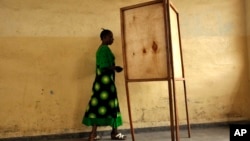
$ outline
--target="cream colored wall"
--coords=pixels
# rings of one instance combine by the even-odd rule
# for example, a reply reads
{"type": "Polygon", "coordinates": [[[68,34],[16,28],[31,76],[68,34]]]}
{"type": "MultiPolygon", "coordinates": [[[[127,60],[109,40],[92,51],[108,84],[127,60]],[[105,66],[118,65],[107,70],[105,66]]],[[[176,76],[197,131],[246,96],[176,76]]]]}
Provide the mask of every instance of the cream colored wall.
{"type": "MultiPolygon", "coordinates": [[[[246,16],[246,28],[247,28],[246,30],[247,40],[248,56],[248,85],[250,88],[250,2],[249,0],[245,0],[245,4],[246,16]]],[[[246,98],[248,102],[247,101],[247,106],[244,107],[248,107],[250,106],[249,99],[250,101],[249,95],[249,93],[246,97],[248,98],[246,98]]],[[[250,117],[250,113],[248,109],[247,111],[248,117],[250,117]]]]}
{"type": "MultiPolygon", "coordinates": [[[[90,128],[83,126],[81,120],[91,93],[91,88],[94,77],[95,61],[94,57],[96,49],[100,45],[99,33],[102,27],[113,30],[115,37],[115,42],[111,47],[116,56],[117,64],[123,65],[120,30],[120,14],[119,8],[145,1],[146,0],[136,0],[120,1],[112,0],[108,2],[104,0],[95,1],[87,0],[83,1],[79,0],[45,0],[41,1],[25,0],[20,1],[16,0],[0,0],[0,64],[1,68],[0,79],[0,92],[1,96],[0,103],[0,138],[20,136],[28,136],[50,134],[59,134],[75,132],[88,132],[90,128]]],[[[238,120],[247,118],[247,109],[243,107],[247,102],[248,95],[247,64],[247,49],[245,33],[246,28],[245,19],[244,1],[232,0],[194,0],[190,1],[182,0],[174,0],[172,1],[179,10],[180,14],[184,58],[187,81],[190,118],[191,123],[208,123],[238,120]],[[237,97],[240,97],[241,101],[237,103],[237,97]]],[[[131,102],[134,124],[134,128],[169,125],[167,86],[165,82],[148,82],[144,83],[130,84],[131,102]]],[[[121,109],[125,123],[121,128],[129,128],[123,73],[117,75],[117,84],[121,109]]],[[[181,124],[185,124],[183,97],[179,97],[179,109],[181,124]]],[[[106,130],[111,128],[102,128],[99,130],[106,130]]]]}
{"type": "MultiPolygon", "coordinates": [[[[81,124],[82,117],[87,105],[91,92],[91,86],[94,79],[95,67],[95,52],[100,43],[99,34],[102,27],[112,29],[116,38],[112,48],[117,56],[117,64],[122,65],[122,59],[120,35],[120,17],[119,8],[126,5],[134,4],[136,1],[117,2],[113,0],[108,3],[104,0],[97,1],[65,0],[39,0],[35,1],[31,0],[25,0],[21,1],[15,0],[11,1],[5,0],[0,0],[0,45],[1,49],[0,56],[0,63],[1,69],[0,78],[0,92],[1,96],[0,103],[0,137],[26,136],[35,135],[64,133],[86,131],[90,130],[81,124]]],[[[124,83],[123,74],[119,74],[117,78],[121,101],[125,101],[124,83]]],[[[120,102],[123,108],[123,112],[126,113],[126,102],[120,102]]]]}
{"type": "MultiPolygon", "coordinates": [[[[250,1],[249,0],[245,0],[246,5],[245,3],[246,15],[246,20],[247,30],[246,31],[247,35],[247,39],[248,53],[248,64],[250,63],[250,1]]],[[[250,70],[250,65],[247,66],[249,66],[248,68],[249,72],[250,75],[250,70]]],[[[250,76],[249,74],[248,77],[249,75],[249,79],[250,81],[250,76]]]]}
{"type": "Polygon", "coordinates": [[[194,0],[190,1],[176,0],[174,2],[180,13],[184,56],[187,79],[188,83],[189,101],[191,116],[191,122],[212,122],[236,120],[244,118],[249,118],[249,111],[246,106],[249,101],[248,92],[249,94],[247,71],[248,73],[247,55],[245,13],[245,1],[232,0],[228,1],[204,0],[194,0]]]}

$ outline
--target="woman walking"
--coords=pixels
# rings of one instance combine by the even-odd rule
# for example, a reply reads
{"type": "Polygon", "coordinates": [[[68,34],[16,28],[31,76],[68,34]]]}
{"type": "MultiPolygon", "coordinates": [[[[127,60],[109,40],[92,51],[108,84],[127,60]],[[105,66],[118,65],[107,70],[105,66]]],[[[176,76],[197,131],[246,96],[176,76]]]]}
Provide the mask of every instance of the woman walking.
{"type": "Polygon", "coordinates": [[[96,53],[96,75],[95,80],[93,84],[92,91],[92,95],[85,113],[82,123],[88,126],[92,126],[92,130],[89,136],[89,141],[93,141],[101,138],[97,134],[97,126],[112,126],[111,137],[112,140],[125,140],[126,136],[118,132],[117,128],[122,125],[122,119],[120,111],[116,88],[115,83],[115,72],[122,72],[123,68],[115,65],[115,57],[109,47],[113,42],[114,39],[112,31],[105,29],[104,28],[100,35],[102,42],[98,49],[96,53]]]}

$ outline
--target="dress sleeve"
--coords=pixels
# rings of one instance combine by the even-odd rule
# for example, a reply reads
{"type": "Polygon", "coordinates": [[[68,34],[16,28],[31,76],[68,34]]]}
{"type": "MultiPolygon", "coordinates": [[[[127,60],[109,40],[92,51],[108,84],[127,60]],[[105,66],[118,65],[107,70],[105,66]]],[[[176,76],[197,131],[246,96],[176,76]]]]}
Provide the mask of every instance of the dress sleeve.
{"type": "Polygon", "coordinates": [[[114,65],[114,56],[110,49],[108,48],[110,47],[104,46],[102,47],[100,47],[97,52],[96,56],[97,66],[100,66],[98,67],[102,69],[105,68],[110,67],[114,65]]]}

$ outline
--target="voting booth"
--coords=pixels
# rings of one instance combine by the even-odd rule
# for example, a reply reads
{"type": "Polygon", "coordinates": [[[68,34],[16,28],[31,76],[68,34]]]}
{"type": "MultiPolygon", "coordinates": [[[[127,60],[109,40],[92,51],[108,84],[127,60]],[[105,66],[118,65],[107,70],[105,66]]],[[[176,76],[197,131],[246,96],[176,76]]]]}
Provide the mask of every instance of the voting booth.
{"type": "Polygon", "coordinates": [[[132,139],[133,141],[135,140],[132,115],[131,112],[132,108],[130,102],[130,95],[134,94],[130,93],[128,83],[137,83],[151,81],[166,81],[166,85],[168,86],[168,91],[167,93],[170,101],[165,103],[169,105],[169,111],[170,117],[171,141],[179,141],[179,129],[178,110],[176,94],[176,82],[178,81],[182,83],[184,93],[186,117],[187,121],[188,136],[190,137],[190,128],[188,112],[188,108],[186,86],[182,53],[179,19],[178,12],[172,3],[168,0],[158,0],[154,1],[148,2],[120,8],[121,17],[121,26],[122,42],[124,66],[124,70],[126,90],[128,109],[132,139]]]}

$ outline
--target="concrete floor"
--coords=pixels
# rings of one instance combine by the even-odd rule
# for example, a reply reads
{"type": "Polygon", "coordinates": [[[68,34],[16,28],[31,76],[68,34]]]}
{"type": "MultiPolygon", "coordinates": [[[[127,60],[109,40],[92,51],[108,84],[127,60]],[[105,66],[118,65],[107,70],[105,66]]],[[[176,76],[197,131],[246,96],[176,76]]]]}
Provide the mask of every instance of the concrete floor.
{"type": "MultiPolygon", "coordinates": [[[[180,130],[180,141],[229,141],[229,127],[227,126],[219,126],[217,127],[207,127],[197,128],[191,129],[191,138],[188,138],[188,135],[187,130],[180,130]]],[[[171,137],[169,129],[168,131],[154,131],[148,132],[150,131],[136,133],[135,136],[135,140],[138,141],[171,141],[171,137]]],[[[87,139],[85,136],[84,138],[79,138],[65,139],[61,139],[49,140],[52,141],[87,141],[87,139]]],[[[100,141],[109,141],[110,139],[110,137],[106,135],[105,137],[104,135],[100,141]]],[[[131,135],[128,132],[127,136],[127,140],[125,141],[132,141],[131,135]]]]}

